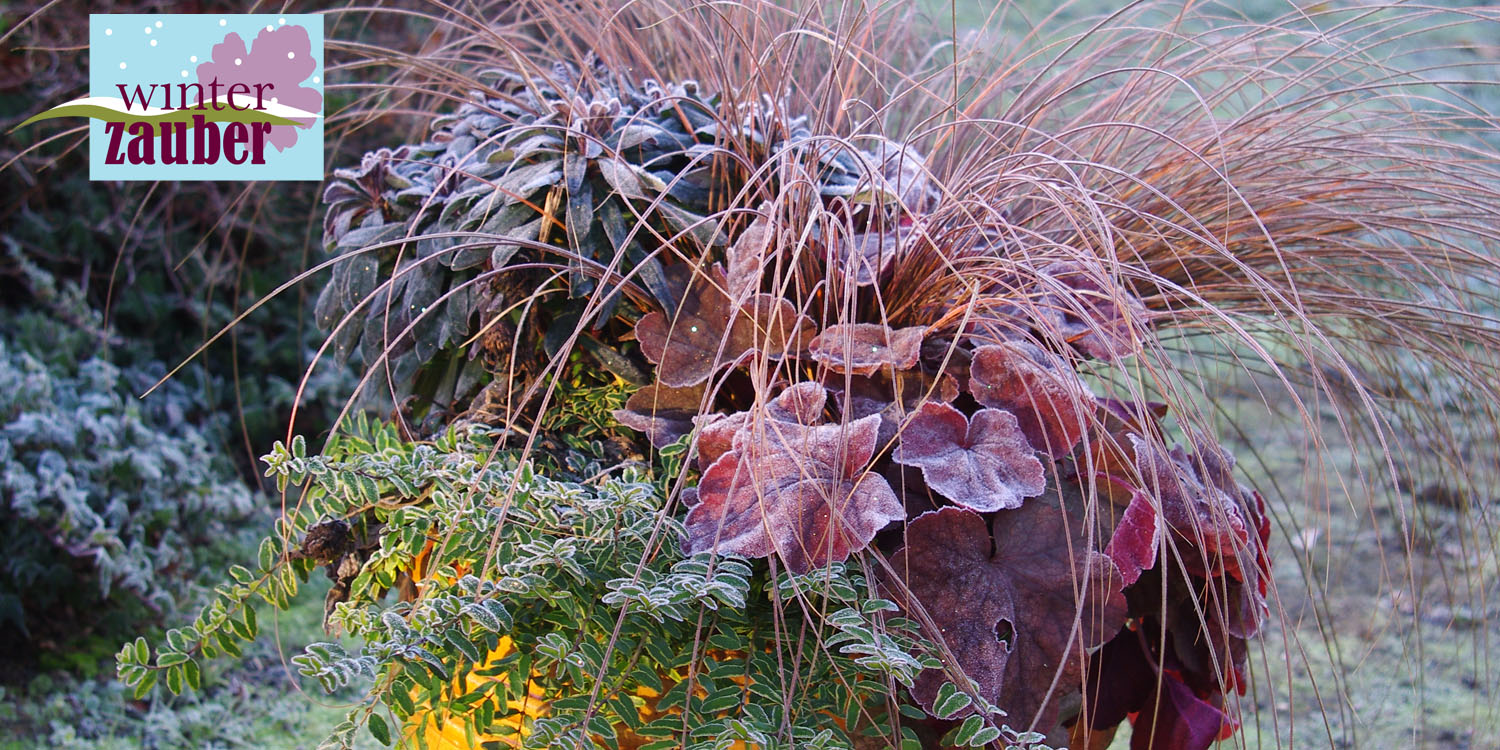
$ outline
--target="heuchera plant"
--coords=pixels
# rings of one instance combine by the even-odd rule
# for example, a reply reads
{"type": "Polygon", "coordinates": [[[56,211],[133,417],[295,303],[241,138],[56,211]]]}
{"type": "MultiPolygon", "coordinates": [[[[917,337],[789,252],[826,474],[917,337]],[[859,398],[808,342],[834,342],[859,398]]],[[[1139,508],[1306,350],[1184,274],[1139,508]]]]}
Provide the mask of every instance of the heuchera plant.
{"type": "MultiPolygon", "coordinates": [[[[934,717],[957,722],[975,710],[941,711],[939,692],[957,670],[972,680],[973,696],[1007,711],[1012,727],[1051,733],[1061,721],[1075,732],[1106,731],[1160,701],[1132,735],[1136,747],[1203,748],[1238,726],[1222,693],[1242,689],[1246,639],[1255,635],[1265,611],[1267,522],[1260,498],[1235,483],[1232,458],[1209,439],[1195,434],[1193,453],[1168,444],[1167,413],[1160,407],[1097,397],[1084,375],[1122,365],[1149,343],[1151,316],[1144,304],[1104,261],[1036,261],[999,243],[960,249],[941,246],[946,218],[934,186],[897,191],[892,169],[867,173],[864,202],[845,196],[787,197],[761,208],[718,263],[700,262],[677,305],[647,313],[634,326],[641,352],[657,369],[656,383],[637,392],[616,416],[661,448],[688,439],[701,472],[686,490],[685,550],[771,559],[801,574],[873,549],[888,566],[885,585],[904,612],[929,625],[949,668],[925,670],[910,693],[934,717]],[[962,252],[1014,258],[1015,276],[1004,283],[975,284],[967,302],[916,307],[894,317],[883,303],[908,297],[909,269],[962,252]]],[[[793,146],[781,154],[814,176],[818,158],[793,146]]],[[[857,161],[881,164],[867,151],[857,161]]]]}

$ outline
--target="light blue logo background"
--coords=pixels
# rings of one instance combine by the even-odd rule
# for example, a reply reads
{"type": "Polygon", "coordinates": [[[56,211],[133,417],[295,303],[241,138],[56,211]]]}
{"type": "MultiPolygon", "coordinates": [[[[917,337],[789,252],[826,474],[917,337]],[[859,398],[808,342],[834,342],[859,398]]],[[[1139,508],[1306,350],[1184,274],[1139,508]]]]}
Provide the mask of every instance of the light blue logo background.
{"type": "MultiPolygon", "coordinates": [[[[199,66],[207,63],[217,66],[236,65],[234,59],[214,60],[214,49],[234,33],[242,40],[247,54],[236,56],[246,74],[275,82],[277,66],[267,64],[269,53],[256,44],[271,37],[267,32],[298,25],[307,31],[314,66],[310,74],[298,81],[277,81],[279,89],[291,87],[314,90],[320,96],[316,112],[322,115],[324,18],[316,14],[90,14],[90,97],[120,97],[119,83],[133,93],[137,85],[144,92],[159,84],[150,106],[163,107],[161,85],[170,85],[173,108],[180,108],[178,84],[201,83],[207,91],[209,80],[199,81],[199,66]]],[[[295,128],[295,143],[278,150],[274,142],[290,140],[283,136],[264,144],[265,164],[230,164],[226,158],[215,164],[105,164],[111,140],[103,121],[90,119],[90,180],[323,180],[323,120],[321,116],[307,128],[295,128]]],[[[191,153],[193,134],[190,125],[187,136],[191,153]]],[[[243,107],[247,98],[237,97],[236,103],[243,107]]],[[[126,133],[119,148],[131,140],[126,133]]],[[[196,98],[187,106],[197,106],[196,98]]],[[[247,102],[254,105],[253,94],[247,102]]]]}

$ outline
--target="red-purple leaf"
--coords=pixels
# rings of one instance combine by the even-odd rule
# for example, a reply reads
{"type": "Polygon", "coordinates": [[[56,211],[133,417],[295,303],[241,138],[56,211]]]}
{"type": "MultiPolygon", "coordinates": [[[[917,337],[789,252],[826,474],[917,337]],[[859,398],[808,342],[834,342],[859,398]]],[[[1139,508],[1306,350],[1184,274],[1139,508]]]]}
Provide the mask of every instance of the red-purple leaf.
{"type": "Polygon", "coordinates": [[[893,441],[902,423],[923,404],[930,401],[950,403],[958,396],[959,390],[955,379],[945,374],[935,378],[918,370],[871,376],[847,376],[829,373],[825,380],[828,388],[838,400],[841,412],[847,421],[876,414],[881,415],[881,425],[876,445],[883,449],[893,441]]]}
{"type": "Polygon", "coordinates": [[[668,386],[683,387],[696,385],[705,381],[718,369],[736,362],[750,349],[752,342],[746,337],[731,337],[731,304],[724,292],[725,281],[721,272],[716,269],[707,276],[696,276],[684,292],[679,310],[648,313],[637,322],[635,332],[643,354],[658,366],[657,379],[668,386]]]}
{"type": "Polygon", "coordinates": [[[1237,726],[1237,722],[1218,705],[1219,696],[1212,696],[1213,703],[1196,695],[1191,688],[1169,672],[1164,673],[1158,699],[1143,706],[1137,716],[1131,737],[1131,750],[1206,750],[1237,726]]]}
{"type": "Polygon", "coordinates": [[[785,422],[790,422],[810,426],[821,423],[827,402],[827,390],[820,384],[813,382],[799,382],[784,389],[766,404],[766,416],[785,422]]]}
{"type": "Polygon", "coordinates": [[[1160,535],[1157,512],[1146,492],[1135,491],[1118,524],[1105,551],[1120,571],[1127,586],[1133,584],[1139,579],[1141,572],[1155,566],[1157,560],[1160,535]]]}
{"type": "MultiPolygon", "coordinates": [[[[1009,579],[990,561],[993,543],[984,519],[969,511],[951,507],[920,515],[907,526],[906,544],[889,557],[897,576],[934,621],[947,648],[952,652],[963,672],[977,683],[980,695],[991,702],[998,700],[1015,627],[1015,609],[1009,579]]],[[[910,692],[930,714],[939,689],[948,679],[942,670],[923,670],[910,692]]],[[[886,587],[894,600],[908,613],[913,609],[911,602],[891,585],[886,587]]]]}
{"type": "Polygon", "coordinates": [[[974,352],[970,373],[970,392],[981,405],[1005,410],[1015,414],[1023,431],[1035,449],[1054,458],[1067,454],[1081,439],[1096,402],[1087,385],[1070,369],[1053,355],[1028,342],[1011,341],[981,347],[974,352]]]}
{"type": "Polygon", "coordinates": [[[1240,688],[1248,655],[1247,640],[1257,633],[1266,609],[1264,601],[1250,586],[1228,579],[1205,581],[1195,578],[1189,579],[1186,586],[1174,586],[1169,593],[1171,603],[1167,630],[1172,649],[1168,665],[1178,670],[1186,683],[1200,691],[1223,691],[1240,688]],[[1186,596],[1179,595],[1177,588],[1190,588],[1186,596]]]}
{"type": "Polygon", "coordinates": [[[982,409],[969,418],[949,404],[929,402],[921,407],[900,433],[900,444],[893,457],[897,463],[921,468],[928,486],[953,502],[977,511],[986,512],[1019,507],[1024,498],[1041,494],[1047,485],[1043,467],[1012,414],[994,409],[982,409]]]}
{"type": "Polygon", "coordinates": [[[658,379],[668,386],[683,387],[701,384],[718,370],[738,362],[751,351],[757,350],[772,358],[799,352],[812,340],[813,330],[810,319],[797,313],[795,307],[787,300],[770,295],[757,295],[737,307],[725,293],[727,282],[723,270],[716,268],[705,276],[696,277],[684,293],[681,307],[672,313],[652,312],[642,317],[634,329],[643,354],[658,367],[658,379]]]}
{"type": "MultiPolygon", "coordinates": [[[[803,382],[788,387],[766,404],[764,411],[766,418],[810,426],[820,422],[827,398],[827,390],[817,383],[803,382]]],[[[753,412],[746,411],[728,415],[711,414],[694,417],[692,421],[699,428],[698,447],[698,461],[700,468],[705,469],[726,453],[732,450],[734,436],[748,424],[753,412]]]]}
{"type": "Polygon", "coordinates": [[[738,412],[733,414],[714,413],[693,417],[692,422],[698,428],[697,449],[697,461],[700,469],[705,470],[722,456],[732,450],[734,436],[744,427],[750,416],[750,412],[738,412]]]}
{"type": "MultiPolygon", "coordinates": [[[[1011,726],[1052,728],[1062,696],[1081,689],[1084,651],[1111,639],[1124,622],[1127,612],[1119,575],[1108,558],[1089,549],[1080,524],[1069,525],[1058,505],[1035,499],[1016,510],[997,512],[993,536],[986,532],[981,517],[965,509],[947,508],[920,516],[907,527],[906,544],[889,558],[897,575],[940,629],[938,635],[955,655],[962,670],[980,685],[982,695],[1009,712],[1011,726]]],[[[929,708],[942,677],[938,669],[921,673],[912,695],[929,708]]],[[[908,599],[893,593],[898,605],[911,609],[908,599]]]]}
{"type": "Polygon", "coordinates": [[[894,330],[885,325],[858,323],[831,325],[811,341],[810,352],[813,359],[839,374],[871,375],[885,368],[906,370],[916,366],[925,332],[925,327],[911,327],[894,330]]]}
{"type": "Polygon", "coordinates": [[[698,486],[700,502],[687,516],[685,549],[688,555],[708,551],[756,558],[775,554],[796,574],[843,560],[867,544],[883,526],[905,518],[904,508],[883,477],[864,471],[874,451],[879,419],[871,417],[844,424],[810,426],[776,419],[753,420],[735,434],[732,449],[709,466],[698,486]]]}
{"type": "Polygon", "coordinates": [[[1017,510],[999,512],[994,522],[995,562],[1006,570],[1015,588],[1017,619],[1015,644],[998,705],[1009,712],[1013,727],[1050,731],[1055,722],[1062,696],[1082,688],[1084,652],[1112,639],[1126,620],[1127,608],[1119,572],[1107,556],[1089,549],[1085,526],[1067,518],[1062,510],[1041,500],[1032,500],[1017,510]]]}
{"type": "Polygon", "coordinates": [[[748,337],[748,345],[771,359],[799,355],[806,350],[815,337],[816,329],[811,319],[797,312],[796,307],[784,298],[769,294],[758,294],[751,298],[740,310],[736,319],[734,337],[748,337]]]}
{"type": "Polygon", "coordinates": [[[745,229],[726,252],[726,272],[727,290],[731,298],[738,301],[746,300],[760,289],[763,270],[776,233],[766,215],[760,215],[745,229]]]}
{"type": "Polygon", "coordinates": [[[1086,354],[1101,360],[1114,361],[1140,352],[1149,312],[1135,295],[1112,280],[1101,267],[1087,268],[1077,263],[1056,263],[1043,269],[1044,279],[1040,285],[1044,320],[1040,321],[1049,335],[1071,344],[1086,354]]]}
{"type": "Polygon", "coordinates": [[[1096,411],[1096,424],[1092,425],[1087,444],[1088,457],[1080,456],[1078,464],[1081,471],[1088,471],[1094,474],[1101,495],[1122,509],[1126,509],[1135,501],[1138,490],[1136,478],[1135,455],[1130,435],[1149,435],[1158,440],[1163,433],[1159,423],[1167,414],[1167,405],[1152,402],[1138,403],[1100,397],[1096,411]]]}
{"type": "Polygon", "coordinates": [[[701,386],[677,388],[657,383],[636,391],[625,403],[624,408],[613,412],[615,419],[625,426],[645,433],[653,446],[659,448],[669,444],[692,431],[694,419],[702,405],[704,390],[701,386]]]}
{"type": "Polygon", "coordinates": [[[1158,671],[1143,647],[1144,633],[1125,631],[1090,658],[1088,722],[1093,730],[1108,730],[1132,714],[1136,714],[1131,739],[1132,750],[1205,750],[1237,726],[1237,722],[1221,708],[1221,696],[1210,693],[1208,698],[1201,697],[1172,669],[1158,671]]]}
{"type": "Polygon", "coordinates": [[[1190,572],[1212,578],[1226,572],[1236,577],[1243,576],[1242,561],[1255,559],[1249,528],[1241,507],[1249,493],[1238,486],[1232,476],[1233,459],[1205,441],[1198,442],[1197,452],[1190,456],[1178,447],[1169,453],[1156,441],[1132,434],[1129,438],[1135,454],[1136,465],[1144,485],[1141,489],[1158,497],[1163,520],[1169,529],[1197,551],[1178,548],[1178,553],[1190,572]]]}
{"type": "Polygon", "coordinates": [[[1141,632],[1125,629],[1089,657],[1085,715],[1089,728],[1098,731],[1111,729],[1149,703],[1158,679],[1156,669],[1143,647],[1141,632]]]}

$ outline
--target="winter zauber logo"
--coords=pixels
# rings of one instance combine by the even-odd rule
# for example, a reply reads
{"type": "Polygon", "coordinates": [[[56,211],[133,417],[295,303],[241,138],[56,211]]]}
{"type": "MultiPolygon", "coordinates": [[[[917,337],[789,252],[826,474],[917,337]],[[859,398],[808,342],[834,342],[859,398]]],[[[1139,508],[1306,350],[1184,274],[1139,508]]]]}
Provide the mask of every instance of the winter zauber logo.
{"type": "Polygon", "coordinates": [[[323,18],[314,14],[94,14],[90,16],[90,96],[55,107],[31,119],[82,115],[90,118],[90,180],[321,180],[323,176],[323,18]]]}

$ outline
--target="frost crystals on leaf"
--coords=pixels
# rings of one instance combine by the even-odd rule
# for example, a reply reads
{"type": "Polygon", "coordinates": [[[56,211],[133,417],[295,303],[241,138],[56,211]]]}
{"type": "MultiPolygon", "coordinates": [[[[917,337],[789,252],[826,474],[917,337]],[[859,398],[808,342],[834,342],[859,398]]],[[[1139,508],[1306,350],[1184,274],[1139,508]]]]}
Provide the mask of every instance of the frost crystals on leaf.
{"type": "Polygon", "coordinates": [[[706,276],[698,277],[685,293],[680,308],[669,313],[653,312],[641,318],[634,329],[644,355],[658,367],[658,377],[666,386],[683,387],[701,384],[718,370],[735,364],[752,351],[759,351],[772,359],[802,351],[813,336],[812,322],[785,299],[764,294],[756,295],[743,305],[735,305],[726,294],[727,280],[723,271],[716,267],[706,276]]]}
{"type": "Polygon", "coordinates": [[[887,367],[902,370],[910,369],[917,364],[925,331],[924,327],[909,327],[896,330],[881,324],[856,323],[831,325],[811,341],[810,352],[813,359],[839,374],[871,375],[887,367]]]}
{"type": "Polygon", "coordinates": [[[1019,507],[1024,498],[1041,494],[1047,485],[1043,467],[1012,414],[997,409],[982,409],[969,418],[947,403],[926,402],[902,431],[894,459],[897,463],[920,468],[929,487],[956,503],[982,513],[1019,507]]]}
{"type": "MultiPolygon", "coordinates": [[[[874,416],[843,424],[805,424],[773,418],[750,421],[732,437],[732,450],[720,456],[706,471],[698,486],[700,503],[687,514],[685,552],[690,555],[710,551],[756,558],[776,554],[793,573],[804,573],[844,559],[867,544],[882,527],[904,518],[904,508],[884,478],[865,471],[873,452],[880,419],[874,416]]],[[[809,395],[810,388],[802,388],[793,399],[809,395]]]]}
{"type": "Polygon", "coordinates": [[[1022,430],[1036,450],[1055,458],[1064,456],[1080,441],[1095,403],[1094,397],[1084,382],[1054,355],[1029,342],[1009,341],[998,344],[982,346],[975,350],[970,371],[970,392],[981,405],[1008,411],[1015,415],[1022,430]]]}
{"type": "Polygon", "coordinates": [[[1170,529],[1197,549],[1197,554],[1183,550],[1183,562],[1194,574],[1214,576],[1226,573],[1237,578],[1243,577],[1241,558],[1254,559],[1250,544],[1250,530],[1241,506],[1251,495],[1237,485],[1231,475],[1233,459],[1205,441],[1199,441],[1196,454],[1188,455],[1180,447],[1168,452],[1158,443],[1133,434],[1129,436],[1134,450],[1137,467],[1144,483],[1143,490],[1159,497],[1162,518],[1170,529]]]}
{"type": "MultiPolygon", "coordinates": [[[[810,426],[820,422],[827,399],[827,391],[817,383],[803,382],[788,387],[765,405],[764,416],[769,419],[810,426]]],[[[699,428],[698,447],[698,461],[700,468],[706,469],[722,455],[732,450],[734,437],[750,423],[752,412],[748,411],[726,415],[715,413],[694,417],[692,421],[699,428]]]]}

